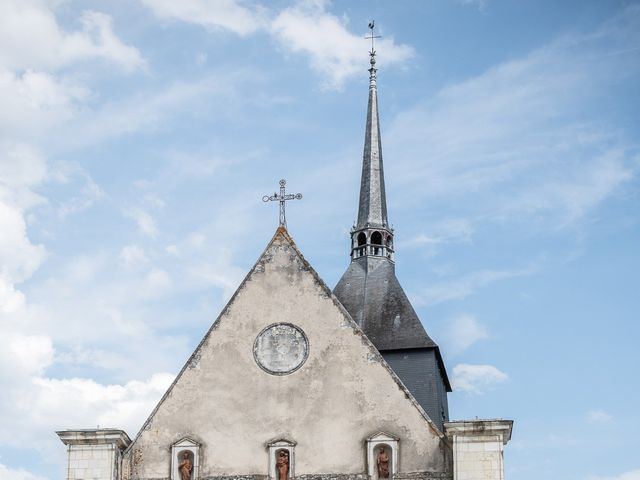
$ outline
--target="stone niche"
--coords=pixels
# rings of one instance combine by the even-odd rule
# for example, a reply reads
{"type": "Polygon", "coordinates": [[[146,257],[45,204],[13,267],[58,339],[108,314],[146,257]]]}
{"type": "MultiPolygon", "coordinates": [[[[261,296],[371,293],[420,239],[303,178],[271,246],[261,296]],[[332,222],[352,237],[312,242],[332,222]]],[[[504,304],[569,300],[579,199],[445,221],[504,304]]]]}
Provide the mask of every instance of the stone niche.
{"type": "Polygon", "coordinates": [[[390,480],[398,473],[399,443],[399,438],[381,431],[369,436],[366,440],[367,462],[367,472],[369,480],[378,480],[384,478],[379,475],[379,458],[382,449],[388,468],[388,474],[387,478],[390,480]]]}
{"type": "Polygon", "coordinates": [[[180,440],[171,446],[171,480],[182,480],[180,472],[180,466],[186,455],[192,466],[191,475],[190,480],[197,480],[199,477],[199,467],[200,461],[199,454],[201,445],[189,437],[185,437],[180,440]]]}
{"type": "Polygon", "coordinates": [[[278,471],[278,465],[277,465],[279,453],[282,451],[286,452],[288,456],[288,473],[287,478],[292,479],[295,475],[295,448],[296,442],[291,441],[284,439],[279,439],[268,442],[266,445],[268,453],[269,465],[269,480],[279,480],[278,471]]]}

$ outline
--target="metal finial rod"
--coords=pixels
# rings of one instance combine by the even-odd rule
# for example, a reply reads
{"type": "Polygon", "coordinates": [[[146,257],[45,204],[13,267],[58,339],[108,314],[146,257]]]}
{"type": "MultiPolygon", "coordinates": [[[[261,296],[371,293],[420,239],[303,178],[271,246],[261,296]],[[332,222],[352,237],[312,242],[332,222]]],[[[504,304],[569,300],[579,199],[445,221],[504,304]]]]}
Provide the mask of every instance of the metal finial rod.
{"type": "Polygon", "coordinates": [[[279,223],[280,227],[287,227],[286,221],[285,206],[285,201],[289,200],[298,199],[302,199],[302,193],[292,194],[286,194],[285,191],[286,179],[281,179],[279,183],[280,187],[280,193],[274,192],[272,196],[266,195],[262,198],[263,202],[274,201],[279,201],[279,223]]]}

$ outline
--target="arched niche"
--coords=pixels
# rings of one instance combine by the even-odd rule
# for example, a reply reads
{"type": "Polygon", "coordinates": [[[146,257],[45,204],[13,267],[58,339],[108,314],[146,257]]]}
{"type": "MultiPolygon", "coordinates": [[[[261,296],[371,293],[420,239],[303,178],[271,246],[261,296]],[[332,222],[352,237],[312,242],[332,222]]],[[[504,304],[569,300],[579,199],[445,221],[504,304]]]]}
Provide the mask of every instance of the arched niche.
{"type": "Polygon", "coordinates": [[[381,232],[377,231],[374,231],[371,236],[372,251],[373,255],[379,255],[383,254],[383,249],[381,248],[383,243],[383,238],[381,232]]]}
{"type": "Polygon", "coordinates": [[[367,455],[367,472],[369,480],[392,480],[398,471],[399,445],[399,438],[381,431],[368,437],[366,441],[367,455]],[[386,463],[380,460],[386,460],[387,468],[388,472],[386,477],[380,475],[380,465],[386,463]]]}
{"type": "Polygon", "coordinates": [[[360,246],[364,246],[367,242],[366,234],[364,232],[360,232],[357,237],[357,245],[360,246]]]}
{"type": "Polygon", "coordinates": [[[187,461],[190,462],[190,475],[189,480],[197,480],[199,471],[199,460],[200,444],[189,437],[185,437],[180,440],[171,446],[171,480],[185,480],[180,468],[184,466],[183,462],[187,461]]]}
{"type": "Polygon", "coordinates": [[[285,456],[287,463],[287,469],[286,480],[292,479],[295,474],[295,442],[284,439],[271,440],[266,444],[268,452],[268,458],[269,480],[280,480],[280,473],[281,465],[278,461],[282,462],[283,455],[285,456]]]}

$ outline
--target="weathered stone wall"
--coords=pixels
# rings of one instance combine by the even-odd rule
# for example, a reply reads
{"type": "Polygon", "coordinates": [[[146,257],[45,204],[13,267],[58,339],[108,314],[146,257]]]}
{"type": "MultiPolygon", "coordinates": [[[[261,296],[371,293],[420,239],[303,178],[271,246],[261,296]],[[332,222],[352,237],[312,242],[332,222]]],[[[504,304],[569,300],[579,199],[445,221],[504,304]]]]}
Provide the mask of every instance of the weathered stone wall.
{"type": "Polygon", "coordinates": [[[473,480],[477,479],[488,480],[503,480],[502,441],[494,436],[484,436],[471,439],[457,440],[455,444],[455,480],[473,480]]]}
{"type": "MultiPolygon", "coordinates": [[[[125,453],[124,478],[165,479],[169,477],[171,445],[186,436],[200,443],[199,478],[256,479],[268,473],[267,441],[282,438],[295,442],[295,476],[303,480],[348,479],[359,480],[366,470],[365,439],[372,434],[382,430],[400,438],[399,476],[413,472],[450,472],[450,451],[446,439],[426,418],[423,411],[402,386],[378,353],[300,255],[285,232],[280,231],[207,335],[132,445],[125,453]],[[278,322],[287,322],[302,328],[308,340],[308,358],[301,368],[289,375],[271,375],[257,365],[253,357],[254,340],[265,327],[278,322]]],[[[441,478],[419,474],[418,478],[441,478]]]]}
{"type": "Polygon", "coordinates": [[[68,462],[67,479],[74,479],[117,480],[116,473],[120,458],[120,453],[112,445],[86,445],[82,446],[71,446],[68,453],[68,462]]]}

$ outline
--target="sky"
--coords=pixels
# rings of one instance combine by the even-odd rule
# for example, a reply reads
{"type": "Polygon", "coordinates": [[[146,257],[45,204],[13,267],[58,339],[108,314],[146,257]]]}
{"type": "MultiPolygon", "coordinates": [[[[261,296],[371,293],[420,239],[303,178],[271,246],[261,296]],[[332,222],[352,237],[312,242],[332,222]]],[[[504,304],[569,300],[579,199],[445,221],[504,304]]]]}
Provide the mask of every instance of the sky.
{"type": "Polygon", "coordinates": [[[505,449],[506,477],[511,480],[640,480],[640,457],[634,440],[640,427],[639,399],[640,223],[640,1],[564,0],[285,1],[193,0],[0,0],[0,480],[63,479],[66,453],[54,430],[103,427],[123,428],[132,438],[271,238],[278,223],[277,207],[261,201],[286,177],[288,190],[304,196],[287,207],[288,227],[300,250],[331,288],[348,266],[349,230],[356,216],[368,84],[367,23],[376,19],[379,100],[389,216],[395,230],[397,274],[431,337],[440,345],[454,390],[449,396],[451,419],[513,418],[513,438],[505,449]]]}

